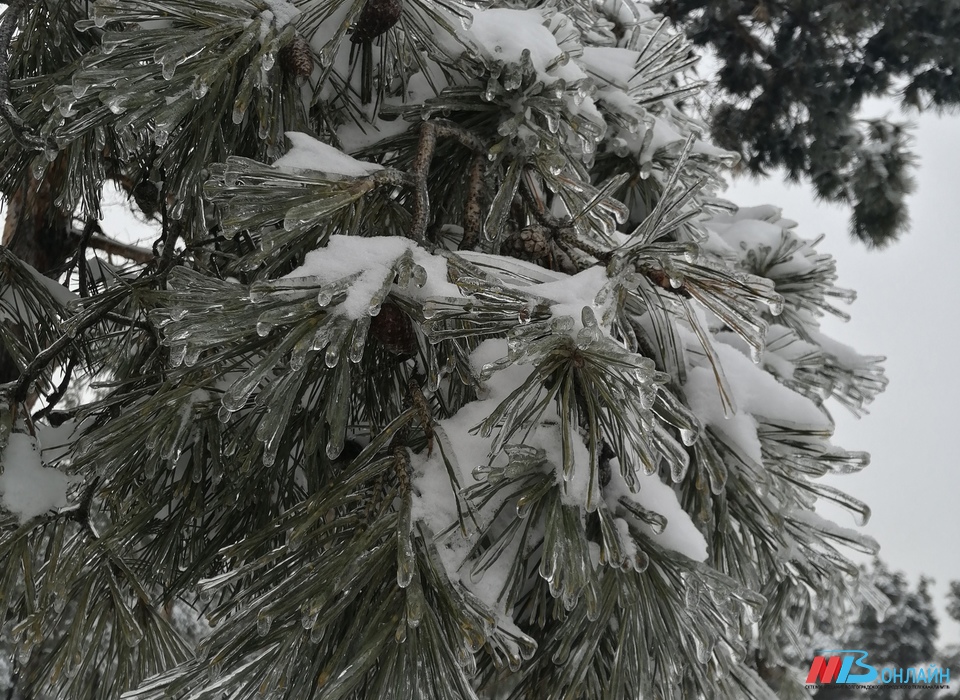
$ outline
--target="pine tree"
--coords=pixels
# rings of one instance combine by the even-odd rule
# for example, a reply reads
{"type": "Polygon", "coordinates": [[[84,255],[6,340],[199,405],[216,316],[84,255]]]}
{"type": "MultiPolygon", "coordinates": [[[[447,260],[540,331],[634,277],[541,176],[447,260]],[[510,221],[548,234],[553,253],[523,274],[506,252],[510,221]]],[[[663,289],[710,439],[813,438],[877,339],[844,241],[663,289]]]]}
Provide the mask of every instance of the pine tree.
{"type": "MultiPolygon", "coordinates": [[[[939,625],[930,592],[933,579],[921,577],[914,591],[903,571],[892,571],[878,558],[863,572],[883,598],[875,603],[852,606],[844,619],[823,619],[820,632],[833,632],[828,636],[811,641],[811,650],[828,649],[860,649],[869,651],[869,660],[876,668],[889,667],[893,669],[916,668],[928,669],[942,660],[936,646],[939,625]]],[[[930,700],[943,696],[939,690],[928,688],[889,688],[865,690],[852,690],[841,685],[826,685],[815,691],[815,700],[845,700],[862,697],[874,697],[886,700],[930,700]]],[[[809,672],[811,652],[802,657],[800,668],[803,673],[809,672]]],[[[949,663],[942,663],[937,668],[953,669],[949,663]]]]}
{"type": "MultiPolygon", "coordinates": [[[[953,621],[960,622],[960,581],[951,581],[949,587],[947,601],[947,614],[953,621]]],[[[957,673],[956,669],[960,668],[960,644],[955,642],[946,646],[941,652],[941,665],[945,668],[950,668],[953,675],[957,673]]],[[[951,683],[951,691],[942,695],[942,700],[960,700],[960,685],[954,676],[951,683]]]]}
{"type": "Polygon", "coordinates": [[[70,213],[70,251],[47,278],[9,249],[0,249],[0,336],[19,373],[0,393],[0,589],[5,647],[15,650],[9,686],[23,697],[162,699],[167,698],[804,698],[803,679],[789,668],[822,611],[839,610],[866,587],[845,549],[875,552],[876,542],[814,513],[817,499],[836,501],[865,523],[870,509],[819,479],[864,468],[868,456],[832,445],[828,398],[858,413],[886,385],[879,358],[863,356],[821,333],[818,319],[854,295],[835,286],[836,265],[773,206],[741,210],[718,196],[735,155],[711,145],[681,105],[702,87],[688,79],[691,48],[645,5],[621,0],[469,4],[454,0],[403,0],[398,18],[390,0],[337,0],[46,0],[10,4],[0,32],[0,113],[0,187],[9,197],[30,178],[51,188],[53,206],[70,213]],[[152,251],[117,241],[97,227],[105,182],[116,182],[158,229],[152,251]]]}
{"type": "Polygon", "coordinates": [[[752,0],[745,2],[709,2],[705,0],[659,0],[654,6],[677,23],[697,46],[709,47],[719,64],[717,83],[718,93],[708,106],[713,137],[720,146],[742,153],[746,170],[758,176],[781,167],[792,180],[808,179],[819,197],[851,207],[851,234],[871,246],[887,246],[908,228],[906,197],[912,190],[914,161],[909,126],[890,119],[865,119],[860,114],[862,104],[876,98],[895,99],[908,111],[955,109],[960,100],[960,7],[948,0],[890,0],[866,3],[795,0],[752,0]]]}

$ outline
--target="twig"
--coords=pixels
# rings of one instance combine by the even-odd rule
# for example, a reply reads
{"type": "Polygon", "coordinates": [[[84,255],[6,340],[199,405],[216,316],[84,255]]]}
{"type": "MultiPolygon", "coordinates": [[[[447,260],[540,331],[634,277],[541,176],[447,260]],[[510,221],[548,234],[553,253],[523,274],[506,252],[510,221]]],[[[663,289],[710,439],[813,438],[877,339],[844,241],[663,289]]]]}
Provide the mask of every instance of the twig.
{"type": "Polygon", "coordinates": [[[486,162],[485,156],[481,154],[476,154],[473,159],[468,176],[467,191],[463,217],[463,227],[464,231],[459,250],[472,250],[475,246],[482,228],[482,208],[483,180],[486,162]]]}
{"type": "MultiPolygon", "coordinates": [[[[409,238],[422,243],[426,236],[430,215],[430,207],[427,180],[434,155],[438,137],[450,137],[456,140],[475,154],[469,177],[469,192],[464,215],[464,240],[471,247],[475,242],[476,234],[480,229],[480,198],[482,190],[485,155],[488,149],[477,136],[451,122],[443,120],[431,120],[422,123],[417,151],[410,174],[415,193],[414,208],[409,238]]],[[[461,243],[461,249],[468,249],[461,243]]]]}
{"type": "MultiPolygon", "coordinates": [[[[96,234],[92,234],[87,241],[88,246],[112,255],[118,255],[134,262],[146,264],[152,262],[156,259],[152,251],[146,248],[125,244],[103,235],[96,234]]],[[[72,231],[72,235],[78,235],[80,232],[72,231]]]]}
{"type": "Polygon", "coordinates": [[[419,382],[415,378],[411,377],[408,383],[408,391],[410,395],[411,403],[416,412],[418,421],[419,421],[427,439],[428,457],[432,454],[434,442],[434,436],[432,412],[419,382]]]}
{"type": "Polygon", "coordinates": [[[86,249],[89,241],[95,230],[99,230],[99,225],[96,219],[89,218],[80,232],[72,228],[67,232],[70,237],[79,237],[79,242],[74,256],[67,264],[67,271],[63,286],[68,287],[74,266],[77,268],[80,293],[83,298],[89,296],[87,280],[87,271],[85,263],[86,249]]]}
{"type": "Polygon", "coordinates": [[[437,136],[451,137],[476,154],[485,156],[488,150],[485,144],[476,135],[452,122],[445,120],[431,120],[430,122],[436,129],[437,136]]]}
{"type": "Polygon", "coordinates": [[[28,0],[10,0],[0,22],[0,115],[7,123],[13,135],[20,144],[27,148],[33,150],[45,150],[49,144],[55,147],[55,143],[48,144],[30,129],[16,110],[9,97],[10,84],[9,69],[9,54],[10,46],[16,26],[24,9],[28,6],[28,0]]]}
{"type": "Polygon", "coordinates": [[[100,477],[95,477],[86,488],[83,495],[78,503],[74,506],[62,510],[58,512],[58,516],[68,518],[80,524],[86,529],[93,540],[99,540],[101,536],[97,530],[91,519],[91,508],[96,489],[100,482],[100,477]]]}
{"type": "MultiPolygon", "coordinates": [[[[118,294],[114,299],[105,303],[96,313],[92,313],[81,321],[70,333],[64,333],[52,344],[39,353],[24,370],[14,386],[13,397],[16,402],[23,403],[26,399],[29,392],[30,383],[67,347],[75,340],[75,336],[81,333],[98,322],[111,311],[111,309],[122,301],[124,297],[118,294]]],[[[140,280],[136,284],[142,284],[144,280],[153,280],[151,277],[140,280]]]]}
{"type": "Polygon", "coordinates": [[[47,396],[47,405],[32,415],[32,420],[37,421],[47,416],[58,404],[65,394],[69,386],[76,361],[76,357],[71,357],[68,362],[65,370],[63,380],[53,393],[47,396]]]}
{"type": "Polygon", "coordinates": [[[162,249],[160,265],[161,274],[165,276],[173,264],[173,258],[175,250],[175,244],[178,237],[177,227],[174,225],[169,216],[166,199],[162,198],[160,203],[161,213],[162,235],[162,249]]]}
{"type": "Polygon", "coordinates": [[[437,137],[437,126],[431,122],[424,122],[421,127],[419,142],[411,173],[415,192],[414,207],[409,237],[418,243],[423,243],[425,236],[430,214],[430,209],[427,178],[435,149],[437,137]]]}

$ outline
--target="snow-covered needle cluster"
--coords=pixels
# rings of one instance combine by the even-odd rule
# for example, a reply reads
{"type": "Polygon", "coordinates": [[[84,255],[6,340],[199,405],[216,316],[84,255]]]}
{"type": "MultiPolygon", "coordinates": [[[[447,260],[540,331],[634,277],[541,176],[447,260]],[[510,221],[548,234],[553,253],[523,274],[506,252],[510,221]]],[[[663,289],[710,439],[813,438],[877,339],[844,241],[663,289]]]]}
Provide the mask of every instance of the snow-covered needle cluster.
{"type": "Polygon", "coordinates": [[[690,47],[644,4],[626,0],[467,3],[456,0],[403,0],[400,18],[367,46],[372,96],[365,102],[351,35],[369,0],[46,0],[21,7],[10,62],[12,100],[34,140],[1,126],[0,184],[52,177],[59,205],[84,220],[97,216],[104,180],[118,181],[159,229],[153,262],[122,267],[80,258],[83,284],[75,296],[0,249],[0,335],[22,372],[0,395],[0,600],[20,691],[62,698],[570,699],[804,697],[802,680],[785,671],[821,614],[862,593],[844,549],[875,550],[875,542],[814,513],[818,499],[835,501],[865,523],[868,507],[819,480],[863,468],[868,456],[832,445],[828,398],[857,412],[885,386],[879,358],[864,357],[819,332],[819,318],[854,295],[835,286],[835,264],[773,207],[740,209],[718,197],[734,155],[711,146],[684,107],[697,91],[690,47]],[[36,484],[29,507],[17,499],[36,484]]]}

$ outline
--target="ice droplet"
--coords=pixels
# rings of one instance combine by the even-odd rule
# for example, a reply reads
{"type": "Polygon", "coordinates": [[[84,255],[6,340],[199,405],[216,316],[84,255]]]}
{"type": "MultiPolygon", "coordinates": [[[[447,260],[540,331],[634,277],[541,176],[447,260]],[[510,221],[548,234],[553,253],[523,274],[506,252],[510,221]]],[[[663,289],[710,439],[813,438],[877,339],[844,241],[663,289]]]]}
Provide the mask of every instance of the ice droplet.
{"type": "Polygon", "coordinates": [[[336,47],[328,44],[321,49],[318,55],[318,59],[321,67],[326,68],[332,65],[336,47]]]}
{"type": "Polygon", "coordinates": [[[257,622],[257,634],[262,637],[267,635],[270,630],[272,622],[271,616],[267,613],[262,612],[258,615],[257,622]]]}
{"type": "Polygon", "coordinates": [[[78,99],[83,98],[89,90],[90,84],[81,81],[74,77],[71,85],[74,97],[78,99]]]}
{"type": "Polygon", "coordinates": [[[189,367],[194,366],[198,360],[203,348],[197,345],[189,346],[189,347],[184,357],[184,364],[189,367]]]}
{"type": "Polygon", "coordinates": [[[118,115],[123,113],[126,109],[123,103],[124,101],[124,96],[115,94],[108,97],[104,100],[105,104],[112,113],[118,115]]]}
{"type": "Polygon", "coordinates": [[[412,268],[412,278],[416,286],[421,288],[427,283],[427,273],[424,267],[416,263],[412,268]]]}
{"type": "Polygon", "coordinates": [[[336,344],[332,344],[327,347],[324,358],[325,365],[329,368],[335,368],[339,362],[340,356],[340,347],[336,344]]]}
{"type": "Polygon", "coordinates": [[[210,86],[200,75],[197,75],[194,80],[191,86],[191,94],[195,100],[199,100],[206,96],[210,86]]]}
{"type": "Polygon", "coordinates": [[[186,344],[178,344],[170,349],[170,361],[172,366],[179,366],[182,364],[186,354],[187,348],[186,344]]]}
{"type": "Polygon", "coordinates": [[[318,613],[314,612],[304,611],[301,617],[301,625],[304,630],[313,630],[318,618],[318,613]]]}
{"type": "Polygon", "coordinates": [[[327,444],[325,451],[328,458],[334,460],[340,456],[344,446],[344,438],[342,434],[339,435],[333,434],[327,444]]]}
{"type": "Polygon", "coordinates": [[[778,295],[768,302],[768,307],[772,315],[777,316],[781,315],[783,311],[784,305],[784,300],[782,296],[778,295]]]}

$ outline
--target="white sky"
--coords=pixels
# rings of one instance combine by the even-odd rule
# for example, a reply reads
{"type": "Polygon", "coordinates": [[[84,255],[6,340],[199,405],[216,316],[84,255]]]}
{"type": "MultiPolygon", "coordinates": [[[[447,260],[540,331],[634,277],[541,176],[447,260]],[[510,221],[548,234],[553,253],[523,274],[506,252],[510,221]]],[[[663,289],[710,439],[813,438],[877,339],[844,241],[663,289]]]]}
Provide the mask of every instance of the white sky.
{"type": "MultiPolygon", "coordinates": [[[[782,207],[785,217],[800,222],[799,231],[808,237],[827,234],[819,250],[831,253],[838,261],[839,286],[857,290],[859,299],[848,309],[854,318],[848,325],[828,318],[823,328],[835,338],[868,355],[885,355],[890,386],[870,407],[871,414],[858,421],[839,406],[833,412],[837,425],[835,444],[872,453],[872,463],[860,474],[837,478],[831,483],[871,505],[874,515],[864,530],[882,544],[881,557],[891,568],[906,571],[914,585],[920,574],[935,577],[941,642],[960,642],[960,625],[946,618],[944,599],[948,581],[960,579],[960,444],[946,439],[960,428],[960,372],[955,371],[960,350],[960,313],[955,305],[960,299],[960,119],[927,115],[908,119],[917,124],[915,148],[920,157],[916,190],[909,200],[912,230],[885,251],[869,251],[849,238],[847,210],[815,202],[810,186],[785,185],[778,176],[756,183],[741,177],[724,195],[741,206],[768,203],[782,207]]],[[[835,517],[841,525],[854,526],[850,517],[839,511],[835,517]]]]}

